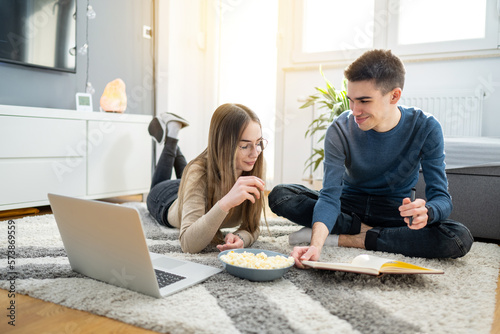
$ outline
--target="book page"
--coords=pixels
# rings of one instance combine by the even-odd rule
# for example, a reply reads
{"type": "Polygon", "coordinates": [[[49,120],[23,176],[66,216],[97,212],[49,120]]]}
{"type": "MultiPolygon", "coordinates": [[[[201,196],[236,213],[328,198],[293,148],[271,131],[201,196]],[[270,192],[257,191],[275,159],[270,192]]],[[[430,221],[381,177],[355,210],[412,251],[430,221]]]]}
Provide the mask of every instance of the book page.
{"type": "Polygon", "coordinates": [[[363,267],[358,266],[351,263],[334,263],[326,262],[306,261],[302,261],[303,264],[311,267],[317,269],[322,269],[340,271],[359,273],[374,275],[379,275],[379,270],[375,268],[363,267]]]}
{"type": "Polygon", "coordinates": [[[316,269],[323,269],[368,274],[372,275],[389,274],[443,274],[443,271],[421,267],[408,263],[385,258],[381,258],[376,256],[364,254],[354,258],[351,263],[334,263],[310,261],[302,261],[303,264],[316,269]]]}
{"type": "Polygon", "coordinates": [[[353,259],[352,263],[357,265],[361,267],[367,267],[377,269],[381,273],[406,274],[420,274],[431,273],[433,274],[444,273],[443,271],[422,267],[408,263],[385,258],[381,258],[376,256],[363,254],[365,255],[360,255],[353,259]]]}
{"type": "Polygon", "coordinates": [[[385,258],[381,258],[376,256],[364,254],[363,254],[354,258],[351,263],[356,266],[375,269],[375,270],[380,271],[383,265],[389,262],[393,262],[393,260],[385,258]]]}
{"type": "Polygon", "coordinates": [[[417,266],[412,264],[400,261],[394,261],[392,262],[388,262],[383,265],[380,271],[383,273],[395,273],[418,274],[423,274],[427,273],[431,274],[443,274],[444,271],[417,266]]]}

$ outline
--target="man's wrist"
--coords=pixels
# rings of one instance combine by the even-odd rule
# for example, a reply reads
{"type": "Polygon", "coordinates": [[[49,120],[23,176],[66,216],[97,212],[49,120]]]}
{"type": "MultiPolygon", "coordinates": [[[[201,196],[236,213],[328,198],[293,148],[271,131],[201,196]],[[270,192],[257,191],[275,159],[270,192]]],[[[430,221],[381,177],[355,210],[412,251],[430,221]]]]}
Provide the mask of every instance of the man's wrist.
{"type": "Polygon", "coordinates": [[[428,223],[431,223],[434,219],[434,211],[432,207],[427,204],[425,206],[427,209],[428,223]]]}
{"type": "Polygon", "coordinates": [[[324,223],[320,222],[315,222],[313,225],[312,230],[312,234],[311,239],[310,246],[313,246],[317,248],[318,252],[321,252],[321,250],[329,234],[329,231],[327,227],[324,223]]]}

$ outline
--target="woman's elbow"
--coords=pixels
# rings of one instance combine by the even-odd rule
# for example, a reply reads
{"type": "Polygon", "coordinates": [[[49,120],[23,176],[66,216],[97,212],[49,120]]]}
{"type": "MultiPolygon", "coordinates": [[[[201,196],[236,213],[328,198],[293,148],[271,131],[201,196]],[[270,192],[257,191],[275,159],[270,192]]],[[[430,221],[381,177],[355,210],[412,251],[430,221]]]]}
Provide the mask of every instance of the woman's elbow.
{"type": "Polygon", "coordinates": [[[193,244],[186,241],[187,240],[180,239],[180,242],[181,248],[184,253],[195,254],[200,252],[204,249],[202,248],[196,247],[196,245],[193,245],[193,244]]]}

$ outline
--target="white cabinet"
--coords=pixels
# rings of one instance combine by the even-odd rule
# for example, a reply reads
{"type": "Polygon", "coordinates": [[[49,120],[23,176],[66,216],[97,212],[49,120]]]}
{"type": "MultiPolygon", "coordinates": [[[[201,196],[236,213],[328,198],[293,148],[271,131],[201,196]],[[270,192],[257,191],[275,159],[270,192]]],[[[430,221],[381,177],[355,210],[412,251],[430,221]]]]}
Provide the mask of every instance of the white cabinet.
{"type": "Polygon", "coordinates": [[[79,112],[72,110],[48,109],[0,105],[0,210],[37,206],[48,204],[47,196],[49,192],[84,198],[101,198],[143,193],[148,193],[151,179],[152,145],[147,129],[151,116],[143,115],[117,114],[94,112],[79,112]]]}
{"type": "Polygon", "coordinates": [[[149,187],[151,180],[151,173],[144,173],[145,164],[150,171],[151,167],[151,139],[144,124],[101,121],[88,121],[88,128],[89,139],[88,144],[88,178],[87,189],[88,195],[94,195],[135,190],[143,190],[149,187]]]}

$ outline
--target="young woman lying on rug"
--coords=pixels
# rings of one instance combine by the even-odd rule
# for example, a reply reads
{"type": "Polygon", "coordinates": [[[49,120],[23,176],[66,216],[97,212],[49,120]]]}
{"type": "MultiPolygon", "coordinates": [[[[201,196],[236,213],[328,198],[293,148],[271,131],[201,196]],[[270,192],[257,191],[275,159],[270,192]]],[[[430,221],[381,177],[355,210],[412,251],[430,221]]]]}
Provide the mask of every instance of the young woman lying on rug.
{"type": "Polygon", "coordinates": [[[318,260],[323,245],[336,245],[402,254],[413,257],[440,258],[455,258],[463,256],[470,250],[473,239],[468,229],[461,223],[448,219],[452,209],[451,197],[448,192],[444,158],[444,140],[441,126],[435,118],[419,109],[397,105],[404,85],[405,69],[400,59],[387,50],[371,50],[362,55],[343,72],[348,81],[347,94],[351,109],[336,118],[326,132],[323,188],[319,194],[300,185],[282,185],[275,187],[269,196],[269,204],[272,211],[306,227],[289,236],[290,244],[310,243],[310,247],[295,247],[292,253],[298,267],[303,268],[301,260],[318,260]],[[423,199],[410,200],[411,189],[418,182],[420,166],[426,182],[426,194],[427,202],[423,199]]]}
{"type": "Polygon", "coordinates": [[[153,119],[149,126],[149,133],[160,143],[165,143],[152,179],[151,189],[147,201],[148,210],[159,223],[168,227],[181,229],[179,237],[182,250],[188,253],[198,253],[212,243],[218,243],[217,248],[221,251],[228,249],[248,247],[258,238],[260,231],[260,218],[264,206],[262,192],[265,186],[263,179],[264,171],[264,164],[262,152],[268,142],[262,138],[261,122],[253,111],[241,104],[225,104],[218,107],[213,114],[209,130],[208,147],[188,165],[178,146],[178,131],[190,123],[175,114],[164,113],[153,119]],[[239,226],[238,230],[233,233],[229,233],[224,237],[220,229],[239,226]],[[170,179],[174,168],[177,179],[170,179]]]}

